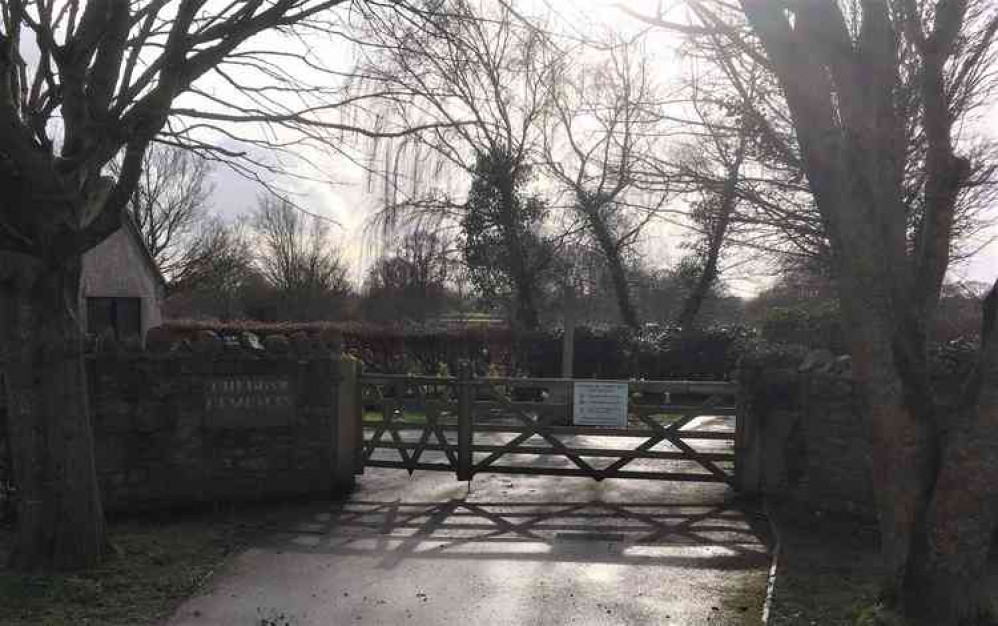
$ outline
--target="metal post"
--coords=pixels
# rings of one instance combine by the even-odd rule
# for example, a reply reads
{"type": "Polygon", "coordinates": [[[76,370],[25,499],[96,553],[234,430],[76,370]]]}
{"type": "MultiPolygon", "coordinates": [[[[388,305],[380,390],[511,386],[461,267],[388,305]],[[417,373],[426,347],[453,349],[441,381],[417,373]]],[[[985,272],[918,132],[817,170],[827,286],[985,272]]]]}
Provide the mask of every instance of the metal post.
{"type": "Polygon", "coordinates": [[[471,481],[472,473],[473,416],[472,412],[473,402],[473,385],[470,365],[466,362],[462,362],[459,367],[457,386],[458,396],[458,457],[457,479],[463,481],[471,481]]]}

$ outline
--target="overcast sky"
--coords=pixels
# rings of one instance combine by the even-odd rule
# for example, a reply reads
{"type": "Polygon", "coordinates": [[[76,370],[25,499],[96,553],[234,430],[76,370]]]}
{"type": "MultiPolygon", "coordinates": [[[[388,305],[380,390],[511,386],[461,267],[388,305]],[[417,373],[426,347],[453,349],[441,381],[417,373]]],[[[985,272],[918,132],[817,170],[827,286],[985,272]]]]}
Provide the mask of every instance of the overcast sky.
{"type": "MultiPolygon", "coordinates": [[[[354,279],[359,283],[372,255],[371,241],[364,235],[364,225],[376,201],[375,197],[367,192],[366,176],[342,159],[324,158],[325,167],[335,174],[336,185],[301,183],[294,184],[299,204],[318,214],[326,216],[337,222],[336,239],[353,268],[354,279]]],[[[598,0],[585,3],[585,9],[579,9],[580,2],[569,0],[535,0],[534,10],[552,11],[571,23],[606,23],[634,32],[643,27],[621,11],[617,2],[598,0]]],[[[244,214],[253,207],[260,190],[257,185],[223,169],[217,169],[214,175],[215,192],[213,198],[214,210],[229,218],[244,214]]],[[[661,225],[648,230],[641,245],[644,258],[652,266],[663,267],[678,260],[684,253],[678,247],[682,238],[673,227],[661,225]]],[[[969,262],[950,270],[952,279],[992,282],[998,274],[998,244],[991,244],[969,262]]],[[[762,273],[751,274],[759,269],[758,264],[731,268],[726,283],[738,295],[749,296],[767,284],[771,277],[762,273]]],[[[673,80],[681,68],[673,59],[669,36],[663,33],[655,33],[648,42],[655,48],[656,60],[664,83],[673,80]]],[[[624,3],[637,10],[654,10],[658,0],[630,0],[624,3]]],[[[998,115],[993,115],[986,132],[998,135],[998,115]]],[[[992,212],[998,219],[998,207],[992,207],[992,212]]]]}

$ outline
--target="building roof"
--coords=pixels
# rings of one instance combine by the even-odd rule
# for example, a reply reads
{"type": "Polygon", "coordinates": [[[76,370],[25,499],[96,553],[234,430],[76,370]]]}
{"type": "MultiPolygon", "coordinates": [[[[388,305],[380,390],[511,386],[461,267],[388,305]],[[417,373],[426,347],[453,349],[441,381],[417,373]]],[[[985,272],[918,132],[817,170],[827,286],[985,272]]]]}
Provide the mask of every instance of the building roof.
{"type": "Polygon", "coordinates": [[[150,271],[163,288],[164,290],[168,287],[168,283],[150,251],[130,212],[126,212],[124,219],[122,221],[122,227],[136,243],[147,266],[150,271]]]}

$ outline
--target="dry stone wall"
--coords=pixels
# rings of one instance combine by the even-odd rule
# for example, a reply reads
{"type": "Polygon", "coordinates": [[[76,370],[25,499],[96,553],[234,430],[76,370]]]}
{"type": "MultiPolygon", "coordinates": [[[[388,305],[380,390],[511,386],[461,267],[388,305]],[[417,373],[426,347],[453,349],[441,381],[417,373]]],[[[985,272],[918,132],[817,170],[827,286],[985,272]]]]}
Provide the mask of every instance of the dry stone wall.
{"type": "MultiPolygon", "coordinates": [[[[847,358],[811,353],[799,364],[745,361],[739,371],[740,392],[739,415],[743,430],[739,443],[739,480],[744,491],[794,499],[816,509],[848,513],[871,518],[876,514],[872,482],[872,453],[870,425],[864,417],[847,358]]],[[[935,361],[934,388],[939,401],[943,407],[955,404],[963,379],[972,363],[972,351],[960,350],[935,361]]]]}
{"type": "Polygon", "coordinates": [[[742,380],[739,419],[746,423],[744,439],[740,452],[742,469],[740,478],[743,490],[794,499],[818,509],[839,511],[868,516],[874,512],[871,482],[872,460],[867,426],[859,409],[851,380],[843,376],[831,374],[801,373],[794,369],[776,368],[741,372],[742,380]]]}
{"type": "MultiPolygon", "coordinates": [[[[163,345],[151,340],[149,351],[104,344],[86,358],[97,471],[107,511],[133,511],[217,501],[254,500],[312,494],[336,495],[353,488],[356,445],[353,423],[338,419],[341,385],[349,385],[358,368],[329,344],[302,344],[292,351],[285,344],[272,351],[246,337],[236,342],[207,336],[194,343],[163,345]]],[[[0,427],[0,450],[6,447],[0,427]]],[[[12,480],[9,475],[0,477],[0,482],[12,480]]]]}
{"type": "Polygon", "coordinates": [[[97,470],[108,509],[154,506],[199,501],[244,499],[326,492],[345,486],[334,483],[335,428],[338,360],[330,358],[295,359],[284,357],[247,358],[221,355],[206,358],[189,356],[99,357],[91,360],[93,419],[97,470]]]}

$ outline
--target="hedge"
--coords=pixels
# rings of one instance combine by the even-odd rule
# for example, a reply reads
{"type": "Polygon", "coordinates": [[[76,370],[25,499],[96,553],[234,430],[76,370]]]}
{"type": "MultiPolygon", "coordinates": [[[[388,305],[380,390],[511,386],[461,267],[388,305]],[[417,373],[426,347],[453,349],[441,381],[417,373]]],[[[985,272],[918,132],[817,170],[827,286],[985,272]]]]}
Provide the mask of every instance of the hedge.
{"type": "MultiPolygon", "coordinates": [[[[276,334],[288,336],[340,334],[345,351],[360,358],[368,371],[405,374],[447,374],[455,372],[460,360],[470,361],[477,375],[509,375],[539,377],[559,377],[561,372],[562,330],[519,332],[506,328],[472,326],[445,330],[424,327],[351,322],[286,323],[173,321],[159,328],[179,340],[196,338],[199,332],[210,331],[225,337],[250,332],[262,338],[276,334]]],[[[755,336],[752,331],[739,327],[719,327],[685,333],[670,327],[636,333],[626,329],[578,327],[575,332],[573,374],[579,378],[623,379],[627,378],[724,380],[730,378],[745,346],[755,336]]]]}

